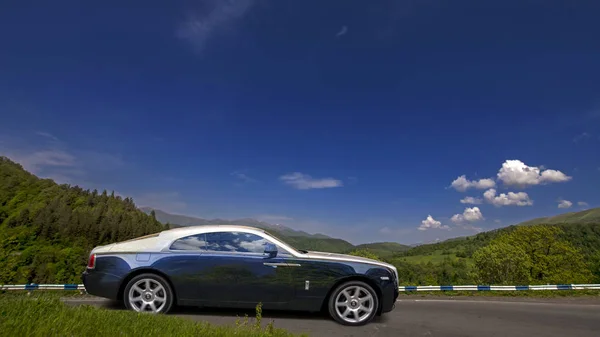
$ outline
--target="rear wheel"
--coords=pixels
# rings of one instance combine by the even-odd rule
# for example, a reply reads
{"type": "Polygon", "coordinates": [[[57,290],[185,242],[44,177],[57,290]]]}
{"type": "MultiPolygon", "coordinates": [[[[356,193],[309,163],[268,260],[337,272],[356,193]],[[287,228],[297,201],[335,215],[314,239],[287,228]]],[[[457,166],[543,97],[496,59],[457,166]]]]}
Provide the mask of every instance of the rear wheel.
{"type": "Polygon", "coordinates": [[[126,308],[139,312],[158,313],[167,313],[173,305],[174,295],[169,283],[162,277],[158,275],[150,273],[145,273],[134,277],[130,280],[125,288],[123,297],[126,308]]]}
{"type": "Polygon", "coordinates": [[[366,324],[372,320],[376,315],[379,303],[377,295],[371,286],[361,281],[350,281],[342,284],[335,289],[330,297],[328,306],[330,315],[338,322],[345,325],[357,326],[366,324]]]}

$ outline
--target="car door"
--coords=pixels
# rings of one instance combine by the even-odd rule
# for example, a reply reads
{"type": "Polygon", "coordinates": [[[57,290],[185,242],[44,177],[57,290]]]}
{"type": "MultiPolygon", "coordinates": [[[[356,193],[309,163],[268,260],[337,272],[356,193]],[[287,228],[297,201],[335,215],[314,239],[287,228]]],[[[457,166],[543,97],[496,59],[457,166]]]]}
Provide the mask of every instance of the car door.
{"type": "Polygon", "coordinates": [[[169,253],[154,263],[153,267],[168,275],[175,289],[179,301],[191,303],[198,301],[198,282],[200,273],[202,272],[199,258],[205,251],[205,235],[202,233],[182,237],[174,241],[165,251],[169,253]]]}
{"type": "Polygon", "coordinates": [[[273,304],[283,304],[289,302],[294,296],[291,268],[287,267],[285,251],[274,257],[270,257],[264,253],[265,244],[270,242],[263,237],[253,233],[241,231],[223,231],[205,233],[206,246],[205,250],[198,259],[198,296],[204,302],[228,306],[234,306],[246,304],[253,306],[260,302],[264,305],[273,304]]]}

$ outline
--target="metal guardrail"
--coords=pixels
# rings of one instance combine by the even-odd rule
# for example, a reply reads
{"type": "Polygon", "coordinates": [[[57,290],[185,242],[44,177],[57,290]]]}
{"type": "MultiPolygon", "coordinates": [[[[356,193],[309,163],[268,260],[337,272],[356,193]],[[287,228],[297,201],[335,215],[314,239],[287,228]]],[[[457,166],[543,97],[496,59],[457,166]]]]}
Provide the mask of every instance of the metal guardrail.
{"type": "Polygon", "coordinates": [[[0,285],[0,290],[81,290],[85,291],[85,286],[82,284],[21,284],[19,285],[0,285]]]}
{"type": "Polygon", "coordinates": [[[457,285],[427,286],[399,286],[399,292],[420,291],[516,291],[539,290],[585,290],[589,289],[600,290],[600,284],[561,284],[557,285],[513,285],[507,286],[485,285],[457,285]]]}
{"type": "MultiPolygon", "coordinates": [[[[484,285],[453,285],[431,286],[399,286],[399,292],[421,291],[515,291],[538,290],[600,290],[600,284],[561,284],[557,285],[516,285],[506,286],[484,285]]],[[[22,284],[20,285],[0,285],[0,290],[76,290],[85,291],[85,286],[82,284],[22,284]]]]}

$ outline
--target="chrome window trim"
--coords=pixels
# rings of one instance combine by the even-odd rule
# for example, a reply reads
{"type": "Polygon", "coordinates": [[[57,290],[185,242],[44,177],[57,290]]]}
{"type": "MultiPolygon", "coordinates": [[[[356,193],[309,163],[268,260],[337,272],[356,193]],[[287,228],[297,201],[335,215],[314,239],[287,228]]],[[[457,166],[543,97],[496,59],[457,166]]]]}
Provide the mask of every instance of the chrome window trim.
{"type": "Polygon", "coordinates": [[[207,254],[219,254],[223,253],[228,254],[256,254],[263,257],[263,253],[248,252],[214,251],[206,249],[190,250],[177,250],[169,248],[178,240],[188,237],[198,235],[204,235],[206,244],[206,235],[210,233],[228,232],[231,233],[236,232],[256,235],[286,250],[286,252],[281,252],[282,254],[297,257],[301,257],[303,256],[288,245],[265,232],[259,231],[260,230],[236,228],[237,229],[225,229],[211,230],[183,236],[172,239],[163,251],[174,252],[191,252],[207,254]]]}

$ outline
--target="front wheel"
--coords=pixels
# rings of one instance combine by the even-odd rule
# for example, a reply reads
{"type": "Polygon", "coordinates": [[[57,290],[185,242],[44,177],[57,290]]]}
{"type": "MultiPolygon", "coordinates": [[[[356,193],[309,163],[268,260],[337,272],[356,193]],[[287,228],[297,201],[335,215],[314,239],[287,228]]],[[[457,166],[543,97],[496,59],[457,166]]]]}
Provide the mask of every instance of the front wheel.
{"type": "Polygon", "coordinates": [[[376,315],[379,304],[377,294],[370,285],[360,281],[350,281],[342,284],[334,290],[329,300],[329,314],[338,322],[345,325],[358,326],[366,324],[372,320],[376,315]]]}
{"type": "Polygon", "coordinates": [[[172,308],[174,297],[173,292],[167,281],[162,277],[158,275],[150,273],[146,273],[134,277],[130,280],[125,288],[123,296],[126,308],[139,312],[158,313],[166,313],[172,308]]]}

